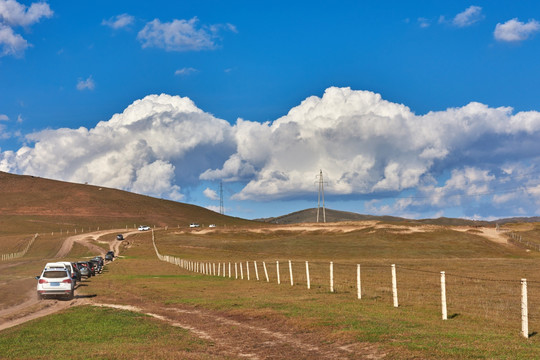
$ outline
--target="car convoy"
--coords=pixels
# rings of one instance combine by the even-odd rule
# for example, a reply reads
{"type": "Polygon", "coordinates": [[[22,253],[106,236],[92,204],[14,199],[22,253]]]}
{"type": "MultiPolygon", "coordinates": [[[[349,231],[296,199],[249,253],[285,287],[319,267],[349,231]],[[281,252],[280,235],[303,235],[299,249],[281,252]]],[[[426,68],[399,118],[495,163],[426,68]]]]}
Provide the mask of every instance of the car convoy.
{"type": "Polygon", "coordinates": [[[108,251],[105,257],[97,256],[89,260],[73,262],[62,261],[60,262],[51,262],[46,264],[40,276],[36,276],[37,284],[37,296],[38,300],[51,297],[59,297],[67,299],[74,299],[74,292],[77,281],[82,281],[83,277],[88,278],[95,276],[103,271],[103,267],[106,261],[113,261],[115,256],[113,251],[108,251]]]}

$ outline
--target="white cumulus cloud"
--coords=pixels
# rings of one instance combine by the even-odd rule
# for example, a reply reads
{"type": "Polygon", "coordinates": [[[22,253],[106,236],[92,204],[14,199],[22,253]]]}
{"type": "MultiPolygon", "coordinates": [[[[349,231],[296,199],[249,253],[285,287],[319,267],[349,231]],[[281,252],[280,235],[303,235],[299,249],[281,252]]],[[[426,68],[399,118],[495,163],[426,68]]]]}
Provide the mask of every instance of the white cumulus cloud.
{"type": "Polygon", "coordinates": [[[500,23],[497,24],[495,29],[494,34],[495,39],[499,41],[514,42],[522,41],[527,39],[533,34],[540,30],[540,23],[533,19],[526,23],[520,22],[516,17],[502,24],[500,23]]]}
{"type": "Polygon", "coordinates": [[[20,57],[29,46],[28,42],[21,36],[15,33],[12,28],[4,25],[0,23],[0,57],[10,55],[17,57],[20,57]]]}
{"type": "Polygon", "coordinates": [[[14,0],[0,0],[0,21],[10,26],[28,26],[38,22],[43,17],[47,18],[51,17],[53,13],[48,4],[44,2],[36,3],[32,3],[29,7],[14,0]]]}
{"type": "Polygon", "coordinates": [[[27,28],[32,25],[40,21],[41,18],[49,18],[54,14],[46,2],[32,3],[29,7],[14,0],[0,0],[0,57],[5,56],[10,56],[21,57],[26,49],[31,46],[23,37],[15,32],[14,27],[23,27],[27,28]]]}
{"type": "MultiPolygon", "coordinates": [[[[44,130],[27,136],[28,144],[17,151],[0,152],[0,170],[125,189],[160,197],[180,199],[204,181],[236,182],[238,190],[232,200],[266,200],[312,198],[316,188],[316,176],[321,168],[326,179],[325,191],[328,196],[374,199],[398,196],[406,192],[416,194],[410,198],[371,204],[371,209],[410,215],[421,213],[426,208],[439,215],[445,206],[463,206],[465,199],[491,198],[490,206],[496,211],[511,197],[501,196],[513,189],[523,189],[520,196],[530,198],[520,206],[531,208],[539,199],[531,195],[540,183],[527,174],[539,172],[540,149],[537,144],[540,136],[540,113],[536,111],[514,113],[510,107],[493,108],[484,104],[473,102],[461,107],[417,115],[405,105],[387,101],[374,92],[332,87],[327,89],[322,97],[312,96],[307,98],[281,118],[263,123],[240,119],[234,124],[217,118],[196,107],[190,99],[167,95],[150,95],[129,105],[124,111],[91,128],[44,130]]],[[[216,192],[208,188],[203,193],[210,200],[218,198],[216,192]]],[[[471,207],[471,216],[480,212],[471,207]]]]}
{"type": "Polygon", "coordinates": [[[110,120],[101,122],[91,129],[84,128],[72,129],[65,128],[44,130],[27,136],[27,140],[33,143],[33,146],[23,146],[17,152],[9,151],[0,153],[0,170],[16,173],[36,175],[51,178],[82,183],[88,183],[127,190],[159,197],[164,197],[178,200],[184,196],[181,192],[183,186],[191,186],[197,183],[200,173],[207,169],[219,166],[234,150],[233,138],[231,134],[231,127],[228,123],[202,111],[189,98],[164,95],[151,95],[136,101],[119,114],[115,114],[110,120]]]}

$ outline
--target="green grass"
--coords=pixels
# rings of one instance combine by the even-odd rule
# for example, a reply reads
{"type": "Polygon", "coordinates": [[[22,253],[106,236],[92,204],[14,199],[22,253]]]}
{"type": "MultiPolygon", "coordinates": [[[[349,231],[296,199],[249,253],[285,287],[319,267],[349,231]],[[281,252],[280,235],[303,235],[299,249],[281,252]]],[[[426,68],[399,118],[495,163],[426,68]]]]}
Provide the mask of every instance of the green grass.
{"type": "Polygon", "coordinates": [[[180,328],[170,326],[147,316],[133,312],[120,310],[87,306],[82,306],[69,309],[61,313],[39,319],[14,328],[3,331],[0,340],[0,352],[2,358],[19,359],[77,359],[100,358],[114,359],[137,358],[153,359],[170,358],[187,358],[196,359],[209,358],[205,353],[205,349],[208,344],[190,335],[188,331],[180,328]]]}

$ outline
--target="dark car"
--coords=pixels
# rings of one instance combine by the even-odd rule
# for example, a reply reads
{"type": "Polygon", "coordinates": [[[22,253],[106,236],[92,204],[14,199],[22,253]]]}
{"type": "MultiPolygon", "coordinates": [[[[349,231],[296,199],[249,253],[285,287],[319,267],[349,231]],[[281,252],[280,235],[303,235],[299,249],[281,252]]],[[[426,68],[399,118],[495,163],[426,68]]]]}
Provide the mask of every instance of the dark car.
{"type": "Polygon", "coordinates": [[[76,265],[79,270],[81,274],[81,276],[84,276],[88,278],[92,276],[92,273],[90,268],[89,267],[87,262],[77,262],[76,265]]]}
{"type": "Polygon", "coordinates": [[[96,265],[90,261],[84,261],[83,264],[87,264],[86,265],[89,270],[91,274],[91,276],[95,276],[96,274],[96,265]]]}
{"type": "Polygon", "coordinates": [[[105,260],[109,261],[113,261],[114,257],[114,251],[108,251],[105,256],[105,260]]]}
{"type": "Polygon", "coordinates": [[[104,258],[100,256],[97,256],[91,259],[93,261],[97,261],[101,267],[104,265],[104,258]]]}
{"type": "Polygon", "coordinates": [[[102,267],[99,262],[99,261],[91,259],[87,262],[93,267],[94,271],[94,276],[95,274],[96,273],[101,273],[102,269],[102,267]]]}
{"type": "Polygon", "coordinates": [[[118,234],[116,237],[116,239],[120,241],[124,240],[124,238],[122,234],[118,234]]]}

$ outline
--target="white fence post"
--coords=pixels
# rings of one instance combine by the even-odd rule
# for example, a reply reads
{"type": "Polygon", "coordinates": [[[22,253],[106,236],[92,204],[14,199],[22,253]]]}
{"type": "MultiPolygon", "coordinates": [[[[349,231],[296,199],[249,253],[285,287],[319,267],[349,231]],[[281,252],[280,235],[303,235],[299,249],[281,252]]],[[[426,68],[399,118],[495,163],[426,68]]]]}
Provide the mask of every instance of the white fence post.
{"type": "Polygon", "coordinates": [[[231,262],[229,262],[228,265],[228,270],[229,278],[233,277],[231,275],[231,262]]]}
{"type": "Polygon", "coordinates": [[[246,265],[247,279],[249,282],[250,278],[249,265],[249,261],[246,261],[246,265]]]}
{"type": "Polygon", "coordinates": [[[361,273],[360,264],[357,264],[357,298],[360,299],[361,299],[361,273]]]}
{"type": "Polygon", "coordinates": [[[243,266],[242,262],[238,263],[240,264],[240,271],[242,281],[244,279],[243,272],[243,266]]]}
{"type": "Polygon", "coordinates": [[[333,262],[330,262],[330,292],[334,293],[334,277],[333,266],[333,262]]]}
{"type": "Polygon", "coordinates": [[[290,279],[290,283],[292,287],[294,283],[293,280],[292,264],[290,259],[289,261],[289,265],[290,279]]]}
{"type": "Polygon", "coordinates": [[[310,281],[309,266],[308,261],[305,261],[306,267],[306,271],[307,285],[307,289],[310,289],[310,281]]]}
{"type": "Polygon", "coordinates": [[[215,265],[217,264],[213,263],[212,266],[213,264],[213,276],[217,275],[216,274],[216,266],[215,265]]]}
{"type": "Polygon", "coordinates": [[[259,281],[259,277],[257,265],[257,261],[254,261],[254,265],[256,277],[257,281],[259,281]]]}
{"type": "Polygon", "coordinates": [[[235,261],[235,279],[238,279],[238,273],[237,264],[235,261]]]}
{"type": "Polygon", "coordinates": [[[217,276],[221,276],[221,262],[219,262],[218,265],[217,276]]]}
{"type": "Polygon", "coordinates": [[[521,301],[522,333],[523,337],[527,338],[529,337],[528,322],[528,310],[527,289],[527,280],[525,279],[521,279],[521,285],[522,291],[521,301]]]}
{"type": "Polygon", "coordinates": [[[263,266],[266,279],[267,282],[269,282],[269,279],[267,270],[265,262],[263,260],[263,266]]]}
{"type": "Polygon", "coordinates": [[[280,284],[280,276],[279,265],[279,261],[276,261],[277,275],[277,283],[280,284]]]}
{"type": "Polygon", "coordinates": [[[392,285],[393,299],[393,303],[394,307],[398,307],[398,303],[397,286],[396,269],[395,264],[393,264],[391,265],[392,271],[392,285]]]}
{"type": "Polygon", "coordinates": [[[442,313],[442,318],[443,320],[447,320],[447,310],[446,293],[446,289],[445,272],[441,271],[441,293],[442,313]]]}

